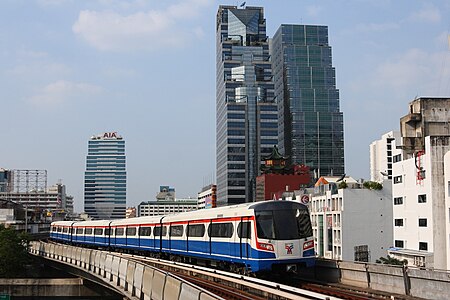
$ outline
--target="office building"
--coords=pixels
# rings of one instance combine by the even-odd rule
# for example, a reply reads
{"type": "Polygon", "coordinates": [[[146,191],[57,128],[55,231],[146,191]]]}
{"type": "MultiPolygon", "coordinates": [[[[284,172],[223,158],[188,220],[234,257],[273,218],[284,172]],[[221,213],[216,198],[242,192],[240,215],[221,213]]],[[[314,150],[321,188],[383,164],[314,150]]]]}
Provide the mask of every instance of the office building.
{"type": "Polygon", "coordinates": [[[84,208],[86,213],[93,219],[114,219],[125,218],[126,204],[126,171],[125,142],[121,136],[115,132],[108,132],[98,135],[92,136],[88,142],[88,153],[86,163],[84,197],[84,208]]]}
{"type": "Polygon", "coordinates": [[[400,141],[400,131],[391,131],[381,136],[380,140],[375,141],[370,144],[370,180],[372,181],[381,182],[386,179],[392,180],[393,153],[393,150],[395,153],[395,140],[400,141]]]}
{"type": "Polygon", "coordinates": [[[234,6],[220,6],[217,13],[216,32],[216,139],[217,206],[255,201],[256,178],[260,173],[261,157],[271,153],[273,145],[278,143],[277,134],[277,107],[274,99],[272,75],[269,53],[269,47],[263,8],[259,7],[252,7],[238,8],[234,6]]]}
{"type": "Polygon", "coordinates": [[[278,106],[279,129],[278,144],[281,153],[288,157],[287,164],[303,164],[309,167],[316,177],[331,175],[344,175],[344,147],[343,114],[340,110],[339,97],[339,91],[336,87],[335,69],[332,64],[332,52],[328,40],[328,26],[298,25],[282,24],[273,37],[271,52],[274,81],[274,91],[278,106]]]}
{"type": "Polygon", "coordinates": [[[392,187],[393,192],[394,246],[388,253],[399,259],[407,259],[410,265],[440,269],[450,269],[450,139],[450,98],[421,98],[414,99],[409,105],[408,114],[400,119],[400,139],[394,141],[398,149],[393,150],[392,187]]]}
{"type": "Polygon", "coordinates": [[[217,207],[217,196],[216,192],[217,190],[217,186],[213,184],[211,184],[202,188],[202,189],[198,194],[198,209],[206,209],[213,208],[217,207]]]}
{"type": "Polygon", "coordinates": [[[138,206],[138,217],[147,216],[154,216],[165,215],[184,212],[195,210],[198,208],[197,199],[193,199],[189,198],[185,199],[181,198],[180,199],[164,200],[141,202],[138,206]]]}
{"type": "Polygon", "coordinates": [[[346,188],[339,188],[338,177],[321,177],[315,185],[314,192],[311,196],[310,211],[317,256],[336,260],[374,262],[378,259],[387,255],[387,250],[391,247],[393,238],[392,213],[391,182],[385,181],[381,190],[365,189],[362,184],[349,177],[343,179],[346,183],[346,188]]]}

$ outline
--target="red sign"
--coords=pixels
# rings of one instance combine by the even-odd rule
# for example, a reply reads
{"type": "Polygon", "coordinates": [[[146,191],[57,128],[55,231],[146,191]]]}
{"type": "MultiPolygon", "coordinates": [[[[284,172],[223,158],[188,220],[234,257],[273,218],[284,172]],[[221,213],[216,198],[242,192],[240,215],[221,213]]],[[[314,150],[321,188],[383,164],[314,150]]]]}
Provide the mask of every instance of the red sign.
{"type": "Polygon", "coordinates": [[[103,134],[103,138],[117,138],[117,132],[107,132],[103,134]]]}
{"type": "Polygon", "coordinates": [[[306,204],[309,203],[309,196],[305,194],[301,196],[300,201],[302,204],[306,204]]]}

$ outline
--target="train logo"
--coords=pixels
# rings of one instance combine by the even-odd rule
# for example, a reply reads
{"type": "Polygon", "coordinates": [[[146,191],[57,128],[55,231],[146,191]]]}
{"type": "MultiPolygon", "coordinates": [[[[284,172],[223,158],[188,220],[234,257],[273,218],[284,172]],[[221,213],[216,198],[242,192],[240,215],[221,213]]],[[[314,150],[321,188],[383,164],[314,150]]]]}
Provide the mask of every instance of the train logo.
{"type": "Polygon", "coordinates": [[[294,247],[293,243],[287,243],[286,245],[285,243],[285,248],[287,252],[286,254],[292,254],[292,251],[294,247]]]}

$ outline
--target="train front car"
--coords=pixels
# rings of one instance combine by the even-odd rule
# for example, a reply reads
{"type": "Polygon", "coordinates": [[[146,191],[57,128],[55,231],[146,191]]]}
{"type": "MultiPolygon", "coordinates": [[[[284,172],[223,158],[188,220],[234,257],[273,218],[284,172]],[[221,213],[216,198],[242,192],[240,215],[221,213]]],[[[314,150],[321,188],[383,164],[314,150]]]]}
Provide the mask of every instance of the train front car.
{"type": "Polygon", "coordinates": [[[300,268],[313,266],[315,261],[314,241],[309,213],[307,207],[297,202],[291,201],[267,201],[256,203],[248,208],[254,210],[256,225],[256,236],[255,241],[258,252],[258,260],[252,262],[252,270],[271,271],[283,273],[284,272],[295,272],[300,268]]]}

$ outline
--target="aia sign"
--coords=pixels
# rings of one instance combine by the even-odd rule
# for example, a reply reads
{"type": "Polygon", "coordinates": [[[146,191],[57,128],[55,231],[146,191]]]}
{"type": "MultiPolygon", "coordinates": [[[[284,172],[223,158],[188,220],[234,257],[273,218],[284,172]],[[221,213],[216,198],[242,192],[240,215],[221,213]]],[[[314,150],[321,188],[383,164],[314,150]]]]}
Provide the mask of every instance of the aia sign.
{"type": "Polygon", "coordinates": [[[103,134],[103,138],[117,138],[117,132],[107,132],[103,134]]]}

